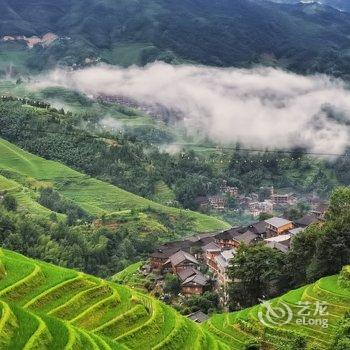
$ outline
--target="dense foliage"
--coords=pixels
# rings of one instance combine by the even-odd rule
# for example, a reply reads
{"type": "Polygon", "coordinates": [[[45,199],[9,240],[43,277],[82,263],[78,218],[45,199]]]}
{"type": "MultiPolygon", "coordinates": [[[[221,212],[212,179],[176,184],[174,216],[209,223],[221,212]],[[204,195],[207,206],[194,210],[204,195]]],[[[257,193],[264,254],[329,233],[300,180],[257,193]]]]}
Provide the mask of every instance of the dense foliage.
{"type": "Polygon", "coordinates": [[[284,263],[284,258],[283,253],[272,249],[262,244],[258,244],[253,246],[243,246],[239,248],[237,253],[234,257],[229,273],[231,278],[235,281],[230,287],[230,294],[231,306],[233,309],[258,304],[261,299],[269,299],[276,294],[276,290],[280,290],[280,281],[283,280],[284,272],[281,268],[284,263]]]}
{"type": "Polygon", "coordinates": [[[230,293],[231,297],[231,307],[248,306],[256,304],[259,299],[270,298],[292,288],[298,287],[314,281],[322,277],[339,273],[345,265],[350,265],[350,187],[337,188],[332,194],[330,206],[325,222],[321,224],[313,224],[293,238],[291,249],[286,255],[260,244],[251,246],[241,246],[232,261],[232,266],[230,270],[230,278],[236,282],[231,283],[230,293]]]}
{"type": "Polygon", "coordinates": [[[205,154],[201,155],[193,151],[185,151],[175,154],[164,153],[156,146],[141,135],[136,137],[127,132],[115,134],[103,133],[98,128],[98,117],[94,115],[85,115],[66,113],[52,109],[40,108],[29,108],[20,102],[4,101],[0,103],[0,136],[37,155],[64,163],[78,170],[111,183],[131,192],[155,200],[155,189],[158,182],[162,181],[173,191],[178,202],[185,208],[198,209],[197,197],[217,193],[224,180],[231,186],[236,186],[244,193],[255,191],[261,186],[269,186],[273,185],[277,188],[292,188],[295,192],[306,193],[315,191],[326,197],[337,184],[349,184],[350,157],[341,158],[336,162],[329,163],[305,156],[299,149],[289,154],[268,152],[254,154],[241,150],[239,146],[231,152],[205,154]],[[101,138],[90,137],[92,133],[100,132],[101,138]],[[87,125],[89,132],[82,129],[81,125],[87,125]]]}
{"type": "Polygon", "coordinates": [[[101,60],[114,64],[145,64],[158,59],[169,62],[190,61],[219,66],[248,66],[256,63],[279,64],[291,69],[302,72],[320,71],[338,75],[347,75],[350,69],[347,53],[350,42],[347,34],[350,27],[350,14],[338,11],[334,8],[321,6],[315,10],[312,4],[281,5],[259,0],[222,0],[218,2],[207,0],[185,0],[177,2],[167,0],[135,1],[103,1],[91,0],[79,1],[59,0],[49,5],[46,0],[0,0],[0,36],[9,35],[43,35],[49,32],[57,34],[61,38],[47,47],[37,46],[32,50],[27,49],[24,42],[0,42],[3,62],[2,67],[6,72],[6,64],[13,66],[12,72],[23,69],[31,71],[54,67],[58,63],[64,65],[84,65],[86,58],[93,60],[101,60]]]}
{"type": "Polygon", "coordinates": [[[184,299],[182,309],[181,311],[183,314],[187,314],[198,311],[201,311],[207,314],[211,314],[222,310],[220,310],[218,293],[206,291],[201,295],[195,295],[184,299]]]}
{"type": "Polygon", "coordinates": [[[350,314],[347,314],[341,321],[337,328],[335,339],[333,346],[333,350],[349,350],[350,348],[350,314]]]}
{"type": "Polygon", "coordinates": [[[49,187],[50,188],[44,188],[40,190],[40,196],[38,202],[45,207],[53,211],[53,212],[65,214],[67,215],[67,221],[70,225],[80,219],[88,220],[92,218],[81,208],[73,202],[64,198],[56,191],[49,187]]]}
{"type": "Polygon", "coordinates": [[[138,233],[143,230],[142,224],[136,220],[132,223],[121,223],[113,229],[100,228],[93,225],[83,223],[79,225],[71,226],[62,222],[56,222],[21,214],[8,207],[7,203],[4,199],[0,205],[0,245],[4,247],[27,255],[31,257],[36,258],[62,266],[73,268],[103,277],[110,276],[134,262],[142,260],[152,252],[162,239],[162,234],[145,236],[138,233]]]}

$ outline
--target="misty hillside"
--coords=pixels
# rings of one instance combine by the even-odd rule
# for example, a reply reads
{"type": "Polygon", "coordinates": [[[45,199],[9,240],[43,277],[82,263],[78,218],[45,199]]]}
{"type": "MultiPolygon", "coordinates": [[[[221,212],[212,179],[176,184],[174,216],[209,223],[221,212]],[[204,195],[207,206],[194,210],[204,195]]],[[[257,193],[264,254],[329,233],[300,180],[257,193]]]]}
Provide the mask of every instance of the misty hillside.
{"type": "Polygon", "coordinates": [[[41,70],[58,64],[71,65],[80,65],[100,60],[113,64],[129,65],[134,63],[142,65],[158,59],[174,63],[187,61],[219,66],[248,66],[255,63],[263,63],[282,66],[299,72],[320,71],[338,75],[342,74],[348,70],[348,50],[350,46],[350,39],[347,34],[350,29],[350,14],[325,6],[310,4],[300,4],[288,5],[259,0],[212,1],[206,0],[183,0],[175,2],[168,0],[131,1],[121,0],[77,0],[73,2],[68,0],[60,0],[53,2],[46,0],[0,0],[0,37],[9,36],[42,36],[50,32],[58,36],[58,39],[46,45],[37,45],[32,49],[28,49],[24,40],[9,40],[0,42],[1,70],[5,71],[10,63],[19,69],[41,70]]]}
{"type": "Polygon", "coordinates": [[[333,7],[339,10],[344,11],[350,11],[350,2],[347,0],[320,0],[316,1],[312,0],[306,0],[302,1],[298,0],[266,0],[277,3],[292,4],[296,4],[300,2],[307,3],[317,3],[333,7]]]}

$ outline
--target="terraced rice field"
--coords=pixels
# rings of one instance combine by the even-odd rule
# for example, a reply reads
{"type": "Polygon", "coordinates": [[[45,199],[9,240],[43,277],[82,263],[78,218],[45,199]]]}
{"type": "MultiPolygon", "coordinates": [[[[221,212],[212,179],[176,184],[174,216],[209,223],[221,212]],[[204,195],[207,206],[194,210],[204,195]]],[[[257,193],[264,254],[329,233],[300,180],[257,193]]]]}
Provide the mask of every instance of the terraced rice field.
{"type": "Polygon", "coordinates": [[[162,181],[160,181],[156,183],[155,190],[155,201],[162,204],[166,204],[175,200],[176,199],[175,196],[174,192],[167,186],[167,184],[162,181]]]}
{"type": "Polygon", "coordinates": [[[139,269],[143,264],[144,266],[144,262],[138,262],[128,266],[128,267],[110,278],[110,280],[117,283],[124,284],[128,286],[139,290],[143,292],[147,293],[147,289],[144,286],[145,280],[146,282],[146,277],[141,274],[139,270],[139,269]]]}
{"type": "Polygon", "coordinates": [[[62,195],[76,203],[92,215],[98,216],[104,213],[114,213],[134,209],[141,209],[152,208],[161,212],[165,212],[171,215],[178,215],[181,213],[194,221],[196,232],[210,232],[222,230],[230,227],[228,224],[215,218],[204,215],[194,212],[168,207],[138,196],[112,185],[87,176],[59,163],[53,161],[49,161],[24,151],[10,143],[0,138],[0,170],[5,171],[10,174],[14,178],[19,178],[23,181],[33,180],[50,182],[62,195]]]}
{"type": "Polygon", "coordinates": [[[1,262],[0,277],[0,349],[51,349],[80,349],[84,350],[139,349],[230,349],[220,343],[214,337],[199,326],[181,315],[171,308],[154,299],[129,288],[107,282],[91,276],[27,258],[14,252],[3,250],[0,257],[1,262]]]}
{"type": "Polygon", "coordinates": [[[254,343],[261,349],[298,349],[297,345],[301,338],[296,335],[304,337],[309,349],[331,349],[331,345],[337,323],[346,312],[350,310],[350,290],[339,286],[337,276],[323,278],[316,283],[290,292],[270,302],[274,308],[288,306],[293,312],[293,319],[287,324],[265,325],[260,321],[261,313],[266,319],[266,309],[259,305],[239,312],[213,315],[202,327],[179,314],[172,308],[136,290],[78,272],[27,258],[11,251],[0,250],[0,349],[24,349],[49,350],[54,349],[99,350],[127,349],[216,350],[234,350],[247,349],[254,343]],[[317,325],[298,325],[292,322],[300,309],[299,301],[310,302],[310,314],[316,313],[316,305],[327,303],[327,328],[317,325]]]}
{"type": "MultiPolygon", "coordinates": [[[[33,191],[26,187],[13,180],[7,178],[1,175],[0,176],[0,193],[8,193],[12,195],[16,198],[20,211],[30,212],[35,215],[41,215],[46,216],[51,215],[52,211],[42,206],[36,201],[35,194],[33,191]]],[[[59,217],[63,217],[64,215],[58,214],[59,217]]]]}
{"type": "Polygon", "coordinates": [[[344,288],[339,285],[338,276],[324,277],[317,282],[290,292],[270,302],[271,308],[278,314],[273,318],[265,306],[259,305],[236,313],[214,315],[204,324],[204,328],[233,349],[246,349],[247,344],[256,344],[264,349],[305,349],[300,345],[301,337],[306,344],[306,349],[314,349],[320,350],[325,349],[332,350],[332,341],[335,334],[337,324],[347,312],[350,312],[350,288],[344,288]],[[286,312],[282,318],[283,310],[286,312]]]}

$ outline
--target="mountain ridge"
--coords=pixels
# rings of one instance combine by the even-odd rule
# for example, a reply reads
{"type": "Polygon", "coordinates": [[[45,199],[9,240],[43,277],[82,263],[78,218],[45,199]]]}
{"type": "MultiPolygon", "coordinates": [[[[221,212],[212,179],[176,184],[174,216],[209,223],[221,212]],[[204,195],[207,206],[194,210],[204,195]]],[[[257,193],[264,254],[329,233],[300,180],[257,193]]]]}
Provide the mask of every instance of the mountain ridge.
{"type": "Polygon", "coordinates": [[[350,29],[350,14],[337,11],[329,7],[319,11],[307,11],[308,4],[284,5],[258,0],[243,1],[239,0],[233,1],[223,0],[214,2],[206,0],[183,0],[179,2],[152,0],[144,2],[138,0],[127,2],[120,0],[112,2],[92,0],[71,2],[66,0],[60,0],[53,5],[44,0],[14,1],[0,0],[0,36],[12,35],[39,36],[52,32],[61,38],[47,47],[37,45],[30,51],[22,42],[1,42],[0,49],[4,62],[14,62],[13,52],[21,52],[20,64],[31,71],[53,68],[56,64],[65,65],[85,65],[87,60],[101,60],[111,64],[137,64],[141,65],[158,60],[174,63],[193,62],[217,66],[249,66],[259,63],[279,65],[296,71],[305,72],[317,71],[338,74],[342,73],[347,68],[346,59],[350,44],[350,40],[346,34],[350,29]],[[121,59],[122,56],[130,57],[126,61],[121,59]]]}

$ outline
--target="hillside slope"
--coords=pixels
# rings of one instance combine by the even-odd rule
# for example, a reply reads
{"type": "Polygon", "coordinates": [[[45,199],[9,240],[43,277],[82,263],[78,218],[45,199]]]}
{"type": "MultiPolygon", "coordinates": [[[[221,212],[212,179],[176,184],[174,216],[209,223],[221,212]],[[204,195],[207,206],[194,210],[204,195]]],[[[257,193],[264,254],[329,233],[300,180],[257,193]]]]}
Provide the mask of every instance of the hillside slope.
{"type": "Polygon", "coordinates": [[[182,316],[169,307],[152,298],[127,288],[80,273],[33,260],[9,251],[5,251],[1,254],[0,305],[2,313],[0,320],[0,349],[35,349],[39,350],[50,349],[102,350],[121,349],[211,349],[229,349],[225,345],[220,343],[209,333],[203,330],[193,322],[182,316]]]}
{"type": "Polygon", "coordinates": [[[31,214],[38,215],[49,216],[52,212],[51,210],[39,204],[35,199],[35,193],[30,188],[23,186],[19,183],[13,180],[0,175],[0,193],[6,193],[10,194],[15,197],[19,206],[21,210],[31,214]]]}
{"type": "MultiPolygon", "coordinates": [[[[215,231],[227,228],[229,225],[215,218],[194,212],[164,206],[138,196],[112,185],[87,176],[57,162],[49,161],[24,151],[10,143],[0,138],[0,170],[2,175],[13,181],[16,180],[25,184],[33,183],[37,186],[49,185],[52,186],[65,197],[75,202],[89,213],[95,216],[100,216],[104,214],[125,214],[125,211],[136,210],[146,210],[149,208],[175,216],[182,214],[194,221],[196,231],[201,232],[215,231]]],[[[15,186],[15,182],[11,182],[15,186]]]]}
{"type": "Polygon", "coordinates": [[[0,69],[6,70],[6,63],[15,65],[13,70],[20,69],[39,70],[52,67],[58,63],[71,65],[75,64],[82,65],[92,61],[101,59],[109,63],[123,65],[138,64],[142,65],[159,59],[169,62],[195,61],[204,64],[224,66],[246,66],[259,62],[277,63],[298,71],[325,71],[331,73],[344,73],[348,68],[346,61],[350,44],[348,35],[350,27],[350,14],[341,12],[331,7],[322,6],[316,10],[309,4],[284,5],[260,0],[222,0],[218,1],[202,0],[183,0],[175,2],[168,0],[131,1],[119,0],[81,0],[77,1],[59,0],[54,3],[47,0],[0,0],[0,36],[42,36],[50,32],[55,33],[60,39],[45,47],[39,45],[32,49],[27,49],[24,41],[8,41],[1,43],[0,50],[1,64],[0,69]]]}
{"type": "Polygon", "coordinates": [[[267,321],[266,312],[263,306],[258,306],[235,313],[215,315],[201,327],[176,312],[170,307],[154,299],[135,290],[71,270],[61,268],[35,260],[30,259],[10,251],[2,250],[0,256],[0,306],[2,313],[0,320],[0,349],[35,349],[39,350],[54,349],[98,350],[125,349],[234,350],[249,349],[319,349],[332,349],[332,344],[336,331],[336,326],[350,308],[350,288],[340,287],[338,276],[325,277],[316,283],[288,293],[281,297],[272,301],[272,306],[277,313],[276,324],[264,327],[259,314],[267,321]],[[327,327],[294,324],[300,301],[309,302],[311,318],[315,308],[327,303],[327,327]],[[282,309],[277,309],[277,305],[292,310],[293,318],[283,325],[285,319],[279,318],[282,309]]]}
{"type": "MultiPolygon", "coordinates": [[[[350,280],[342,287],[339,276],[324,277],[317,282],[289,292],[273,300],[268,304],[270,308],[260,305],[234,313],[213,315],[204,325],[205,329],[215,334],[217,338],[224,342],[233,349],[245,349],[245,345],[249,340],[265,349],[315,349],[320,350],[324,349],[333,350],[333,343],[337,327],[345,315],[350,312],[350,280]]],[[[349,267],[342,273],[349,278],[349,267]]],[[[345,350],[349,348],[339,348],[345,350]]]]}
{"type": "MultiPolygon", "coordinates": [[[[330,6],[338,10],[350,12],[350,3],[346,0],[318,0],[317,3],[330,6]]],[[[294,4],[296,4],[302,1],[299,0],[267,0],[265,1],[269,1],[277,3],[294,4]]],[[[317,2],[312,0],[307,0],[302,2],[305,2],[303,3],[312,2],[317,2]]]]}

